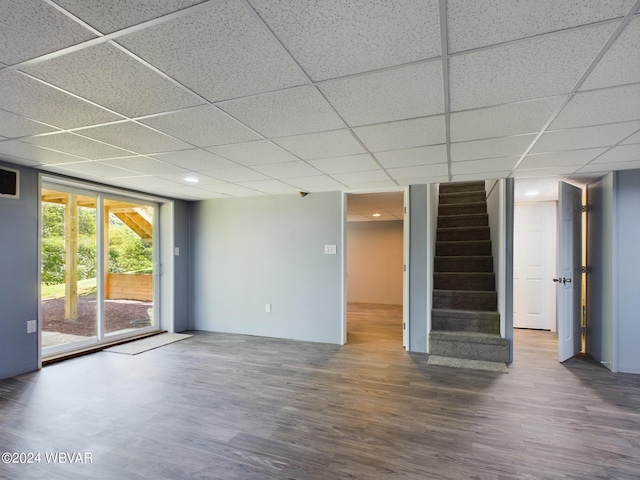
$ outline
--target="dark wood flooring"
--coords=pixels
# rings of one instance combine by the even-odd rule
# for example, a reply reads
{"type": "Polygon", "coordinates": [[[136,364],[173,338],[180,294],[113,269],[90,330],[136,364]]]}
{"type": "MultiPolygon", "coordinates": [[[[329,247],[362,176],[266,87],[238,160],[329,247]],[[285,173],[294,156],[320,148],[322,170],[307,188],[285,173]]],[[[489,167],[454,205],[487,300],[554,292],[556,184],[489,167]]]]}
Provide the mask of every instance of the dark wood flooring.
{"type": "Polygon", "coordinates": [[[49,366],[40,371],[0,381],[0,452],[40,452],[40,464],[0,464],[0,479],[387,479],[640,479],[640,375],[614,374],[582,357],[558,364],[555,334],[537,331],[516,331],[516,357],[507,374],[427,366],[427,355],[405,353],[401,346],[401,311],[396,307],[350,305],[347,346],[339,346],[245,336],[199,332],[192,338],[135,356],[100,352],[49,366]],[[46,452],[90,452],[92,464],[46,463],[46,452]]]}

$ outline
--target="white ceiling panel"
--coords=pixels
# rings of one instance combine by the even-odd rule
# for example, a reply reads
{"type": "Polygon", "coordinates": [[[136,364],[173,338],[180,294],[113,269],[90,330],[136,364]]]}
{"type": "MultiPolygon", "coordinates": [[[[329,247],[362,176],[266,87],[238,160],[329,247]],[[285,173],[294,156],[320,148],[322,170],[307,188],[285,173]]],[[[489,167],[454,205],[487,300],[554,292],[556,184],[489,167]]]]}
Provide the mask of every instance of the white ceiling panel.
{"type": "Polygon", "coordinates": [[[359,154],[364,152],[363,148],[348,130],[343,129],[324,132],[321,132],[275,139],[274,142],[280,146],[303,160],[307,160],[359,154]]]}
{"type": "Polygon", "coordinates": [[[437,145],[431,146],[389,151],[376,153],[375,156],[382,165],[386,168],[404,167],[418,165],[446,163],[447,161],[446,145],[437,145]]]}
{"type": "Polygon", "coordinates": [[[228,183],[224,184],[220,184],[205,186],[206,189],[214,192],[224,194],[233,197],[244,197],[264,195],[264,193],[259,191],[242,186],[228,183]]]}
{"type": "Polygon", "coordinates": [[[221,168],[225,168],[238,166],[237,164],[207,151],[202,149],[194,149],[190,150],[184,150],[162,154],[153,155],[153,157],[164,162],[170,163],[183,168],[195,171],[201,171],[221,168]]]}
{"type": "Polygon", "coordinates": [[[390,168],[386,171],[396,180],[405,180],[420,177],[439,177],[448,175],[448,168],[447,164],[435,164],[431,165],[420,165],[398,168],[390,168]]]}
{"type": "Polygon", "coordinates": [[[636,144],[634,145],[626,145],[614,147],[610,149],[600,156],[595,159],[593,163],[614,163],[636,161],[640,160],[640,144],[636,144]]]}
{"type": "Polygon", "coordinates": [[[629,52],[640,52],[640,16],[636,16],[625,28],[594,69],[579,90],[586,90],[617,85],[640,82],[640,54],[636,55],[629,55],[629,52]]]}
{"type": "Polygon", "coordinates": [[[229,1],[213,5],[211,9],[187,16],[122,37],[117,41],[162,71],[211,101],[217,101],[286,88],[305,83],[305,78],[288,56],[272,39],[241,2],[229,1]]]}
{"type": "Polygon", "coordinates": [[[268,138],[280,137],[315,132],[338,129],[344,126],[341,120],[313,87],[303,86],[226,102],[219,105],[222,109],[240,121],[268,138]]]}
{"type": "Polygon", "coordinates": [[[128,188],[143,189],[150,189],[154,190],[158,193],[160,193],[166,189],[173,189],[179,187],[179,184],[166,179],[155,177],[157,176],[135,176],[137,177],[119,179],[117,184],[130,187],[128,188]]]}
{"type": "Polygon", "coordinates": [[[202,172],[189,172],[185,173],[168,173],[157,175],[158,178],[171,182],[175,185],[191,186],[201,188],[207,188],[207,186],[217,184],[226,183],[225,181],[217,178],[213,178],[212,176],[203,174],[202,172]],[[192,181],[196,178],[197,182],[192,181]]]}
{"type": "Polygon", "coordinates": [[[250,189],[259,191],[266,194],[294,194],[298,192],[297,188],[279,181],[277,180],[262,180],[264,181],[244,182],[239,183],[239,185],[250,189]]]}
{"type": "Polygon", "coordinates": [[[528,154],[521,163],[518,168],[523,169],[546,168],[560,166],[578,166],[586,164],[604,152],[607,148],[591,148],[589,149],[583,149],[548,153],[528,154]]]}
{"type": "Polygon", "coordinates": [[[292,178],[286,179],[287,183],[298,188],[305,189],[317,188],[322,189],[326,188],[329,189],[339,189],[342,185],[342,184],[330,177],[325,175],[315,175],[315,176],[292,178]]]}
{"type": "MultiPolygon", "coordinates": [[[[0,135],[7,138],[13,138],[44,133],[56,131],[56,128],[32,121],[24,117],[2,110],[0,110],[0,135]]],[[[2,77],[0,75],[0,83],[2,77]]]]}
{"type": "Polygon", "coordinates": [[[600,163],[593,163],[586,166],[577,171],[577,173],[582,173],[601,172],[603,175],[614,170],[619,170],[640,169],[640,159],[635,161],[623,162],[617,162],[604,164],[600,163]]]}
{"type": "Polygon", "coordinates": [[[167,163],[147,157],[140,156],[138,157],[133,157],[105,160],[101,162],[103,163],[116,166],[123,168],[142,174],[155,175],[169,173],[187,173],[187,170],[170,163],[167,163]]]}
{"type": "Polygon", "coordinates": [[[547,99],[536,100],[452,113],[450,117],[451,141],[456,142],[538,132],[551,117],[554,112],[560,105],[563,97],[552,97],[547,99]]]}
{"type": "Polygon", "coordinates": [[[219,169],[201,172],[204,174],[226,182],[244,182],[264,180],[270,179],[269,177],[249,168],[242,166],[219,169]]]}
{"type": "Polygon", "coordinates": [[[378,164],[375,161],[369,154],[360,154],[347,156],[327,158],[323,159],[310,160],[307,162],[322,172],[327,174],[344,173],[363,171],[367,171],[379,168],[378,164]]]}
{"type": "Polygon", "coordinates": [[[444,175],[442,176],[417,177],[415,177],[408,179],[404,179],[396,180],[396,184],[403,186],[407,185],[430,184],[445,183],[449,182],[449,175],[444,175]]]}
{"type": "Polygon", "coordinates": [[[102,33],[110,33],[181,10],[190,6],[201,3],[206,0],[138,0],[134,1],[128,0],[110,0],[106,2],[102,0],[53,0],[58,4],[84,21],[102,33]]]}
{"type": "Polygon", "coordinates": [[[332,175],[336,180],[344,184],[351,186],[355,184],[359,184],[375,182],[385,182],[389,180],[389,176],[381,169],[366,171],[359,172],[341,173],[332,175]]]}
{"type": "Polygon", "coordinates": [[[625,140],[622,144],[636,144],[640,143],[640,131],[639,131],[625,140]]]}
{"type": "Polygon", "coordinates": [[[191,145],[158,132],[134,122],[124,122],[82,130],[80,133],[85,136],[141,154],[148,154],[173,151],[192,148],[191,145]]]}
{"type": "Polygon", "coordinates": [[[0,74],[0,108],[45,123],[65,129],[114,121],[122,119],[122,117],[114,114],[57,90],[51,88],[38,81],[16,72],[5,72],[0,74]]]}
{"type": "Polygon", "coordinates": [[[70,172],[80,172],[83,174],[90,175],[94,177],[103,179],[125,177],[138,176],[138,173],[125,169],[111,165],[108,165],[101,162],[92,161],[88,162],[65,164],[59,168],[67,170],[70,172]]]}
{"type": "Polygon", "coordinates": [[[480,2],[470,2],[466,0],[447,0],[447,8],[449,43],[449,53],[457,52],[547,33],[618,17],[623,17],[633,4],[633,0],[616,0],[604,2],[597,0],[538,0],[534,1],[484,0],[480,2]]]}
{"type": "Polygon", "coordinates": [[[546,35],[518,42],[462,54],[451,57],[449,61],[451,107],[453,111],[569,93],[573,88],[615,28],[615,24],[609,23],[590,27],[571,30],[560,33],[546,35]]]}
{"type": "Polygon", "coordinates": [[[130,156],[131,152],[102,143],[73,133],[61,133],[27,138],[22,141],[55,150],[68,154],[85,157],[94,160],[119,157],[130,156]]]}
{"type": "Polygon", "coordinates": [[[640,128],[640,121],[587,127],[550,131],[545,132],[535,145],[531,151],[533,153],[558,151],[607,146],[613,146],[632,133],[640,128]]]}
{"type": "Polygon", "coordinates": [[[442,61],[432,61],[390,70],[325,82],[319,85],[322,92],[350,126],[359,126],[438,114],[444,113],[442,73],[442,61]]]}
{"type": "Polygon", "coordinates": [[[536,178],[553,177],[570,175],[580,168],[576,166],[560,166],[558,167],[553,167],[529,169],[518,169],[511,175],[515,178],[536,178]]]}
{"type": "Polygon", "coordinates": [[[444,115],[435,116],[357,127],[352,129],[371,152],[375,152],[439,144],[446,142],[444,115]]]}
{"type": "Polygon", "coordinates": [[[405,0],[401,2],[386,1],[352,0],[345,2],[301,2],[297,0],[287,0],[276,2],[269,0],[250,0],[250,2],[279,39],[312,79],[316,81],[408,63],[427,58],[441,55],[438,0],[405,0]]]}
{"type": "Polygon", "coordinates": [[[453,162],[451,166],[451,175],[476,174],[486,172],[495,172],[510,171],[514,168],[520,157],[504,157],[502,158],[493,158],[489,159],[453,162]]]}
{"type": "Polygon", "coordinates": [[[203,147],[251,141],[261,139],[259,135],[211,105],[204,105],[175,112],[143,119],[140,122],[197,146],[203,147]]]}
{"type": "Polygon", "coordinates": [[[72,53],[23,69],[27,73],[107,108],[129,117],[134,117],[203,104],[203,100],[158,74],[119,49],[107,43],[99,45],[72,53]]]}
{"type": "Polygon", "coordinates": [[[256,165],[252,168],[262,173],[271,177],[282,179],[303,177],[316,175],[321,173],[317,169],[305,162],[301,161],[295,161],[293,162],[275,163],[256,165]]]}
{"type": "Polygon", "coordinates": [[[22,165],[32,167],[36,167],[43,168],[41,163],[33,160],[16,157],[12,156],[13,155],[2,154],[1,158],[3,162],[4,161],[9,162],[16,165],[22,165]]]}
{"type": "MultiPolygon", "coordinates": [[[[452,182],[460,182],[473,181],[488,180],[505,178],[509,176],[510,172],[508,171],[499,171],[495,172],[487,172],[471,174],[464,174],[452,176],[451,179],[452,182]]],[[[446,179],[441,182],[447,182],[446,179]]],[[[433,183],[431,182],[422,182],[425,183],[433,183]]]]}
{"type": "Polygon", "coordinates": [[[577,93],[551,124],[550,129],[559,129],[575,127],[636,120],[640,120],[640,84],[627,86],[577,93]]]}
{"type": "Polygon", "coordinates": [[[11,65],[89,40],[96,37],[90,31],[73,21],[42,0],[21,0],[19,1],[3,1],[0,6],[1,10],[0,19],[0,60],[7,65],[11,65]]]}
{"type": "Polygon", "coordinates": [[[221,146],[211,147],[206,150],[242,165],[253,165],[269,163],[278,163],[298,160],[298,158],[269,141],[258,141],[221,146]]]}
{"type": "Polygon", "coordinates": [[[12,156],[31,160],[40,164],[54,164],[86,161],[86,158],[82,158],[77,156],[69,155],[19,141],[14,140],[0,142],[0,154],[12,156]]]}
{"type": "Polygon", "coordinates": [[[460,161],[489,158],[514,156],[523,154],[535,138],[535,134],[522,135],[489,139],[455,143],[451,144],[451,157],[453,161],[460,161]]]}
{"type": "Polygon", "coordinates": [[[399,182],[390,179],[388,180],[382,180],[370,182],[352,182],[347,186],[351,189],[356,190],[366,190],[383,189],[395,187],[399,186],[399,182]]]}

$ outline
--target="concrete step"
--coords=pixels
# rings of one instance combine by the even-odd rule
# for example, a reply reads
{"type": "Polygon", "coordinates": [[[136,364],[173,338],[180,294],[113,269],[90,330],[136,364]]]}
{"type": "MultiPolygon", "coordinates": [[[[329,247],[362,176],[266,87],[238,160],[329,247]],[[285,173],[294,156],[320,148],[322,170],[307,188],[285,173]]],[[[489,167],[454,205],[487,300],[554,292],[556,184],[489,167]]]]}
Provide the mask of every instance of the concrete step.
{"type": "Polygon", "coordinates": [[[485,191],[476,191],[474,192],[439,193],[439,204],[443,205],[452,204],[460,204],[480,202],[485,202],[486,200],[485,191]]]}
{"type": "Polygon", "coordinates": [[[481,256],[436,256],[434,259],[434,272],[493,272],[493,257],[489,255],[481,256]]]}
{"type": "Polygon", "coordinates": [[[483,333],[500,334],[500,317],[499,312],[462,310],[448,309],[432,309],[432,329],[440,331],[470,331],[483,333]]]}
{"type": "Polygon", "coordinates": [[[495,291],[495,276],[493,272],[434,272],[434,289],[441,290],[479,291],[495,291]]]}
{"type": "Polygon", "coordinates": [[[436,232],[436,237],[437,241],[467,241],[490,240],[490,228],[487,226],[475,226],[473,227],[438,228],[436,232]]]}
{"type": "Polygon", "coordinates": [[[438,227],[441,228],[460,227],[469,226],[488,226],[488,214],[484,213],[480,213],[478,214],[450,215],[443,215],[438,217],[438,227]]]}
{"type": "Polygon", "coordinates": [[[474,360],[505,363],[509,361],[509,343],[508,339],[502,338],[497,334],[492,334],[472,332],[463,332],[441,331],[431,330],[429,337],[429,354],[437,356],[455,358],[474,360]]]}
{"type": "Polygon", "coordinates": [[[487,213],[486,200],[481,202],[464,203],[454,204],[444,204],[440,203],[438,206],[438,215],[457,215],[470,214],[487,213]]]}
{"type": "Polygon", "coordinates": [[[436,257],[461,256],[492,256],[491,241],[489,240],[481,240],[479,241],[436,241],[436,257]]]}
{"type": "Polygon", "coordinates": [[[481,191],[485,191],[485,181],[472,181],[470,182],[463,182],[443,183],[439,184],[439,193],[444,193],[446,194],[451,193],[464,192],[481,191]]]}
{"type": "Polygon", "coordinates": [[[475,310],[476,311],[497,311],[497,293],[488,291],[467,291],[445,290],[437,290],[433,289],[433,308],[440,309],[475,310]]]}

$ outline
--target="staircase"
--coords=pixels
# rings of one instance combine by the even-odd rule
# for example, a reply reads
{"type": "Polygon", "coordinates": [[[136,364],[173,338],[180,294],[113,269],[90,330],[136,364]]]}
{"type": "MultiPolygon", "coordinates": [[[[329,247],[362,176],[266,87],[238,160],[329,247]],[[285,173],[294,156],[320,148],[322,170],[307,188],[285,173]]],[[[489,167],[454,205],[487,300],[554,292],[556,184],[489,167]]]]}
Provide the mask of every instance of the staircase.
{"type": "Polygon", "coordinates": [[[505,371],[509,353],[509,340],[500,337],[500,316],[497,310],[497,294],[495,286],[489,224],[486,203],[485,182],[473,182],[440,184],[434,277],[432,328],[429,338],[430,351],[429,364],[443,365],[490,370],[505,371]]]}

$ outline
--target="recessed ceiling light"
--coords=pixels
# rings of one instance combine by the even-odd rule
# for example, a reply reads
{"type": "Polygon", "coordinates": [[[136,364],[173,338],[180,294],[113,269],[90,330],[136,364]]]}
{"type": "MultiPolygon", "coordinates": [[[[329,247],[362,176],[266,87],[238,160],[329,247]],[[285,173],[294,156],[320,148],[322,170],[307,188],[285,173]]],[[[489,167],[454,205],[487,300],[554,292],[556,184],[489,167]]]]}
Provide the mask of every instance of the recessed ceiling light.
{"type": "Polygon", "coordinates": [[[186,182],[193,183],[199,183],[200,180],[198,178],[194,177],[187,177],[184,179],[186,182]]]}
{"type": "Polygon", "coordinates": [[[371,216],[375,217],[379,217],[382,215],[379,213],[375,213],[371,216]]]}
{"type": "Polygon", "coordinates": [[[525,195],[530,197],[534,197],[539,195],[539,192],[534,190],[533,190],[525,192],[525,195]]]}

